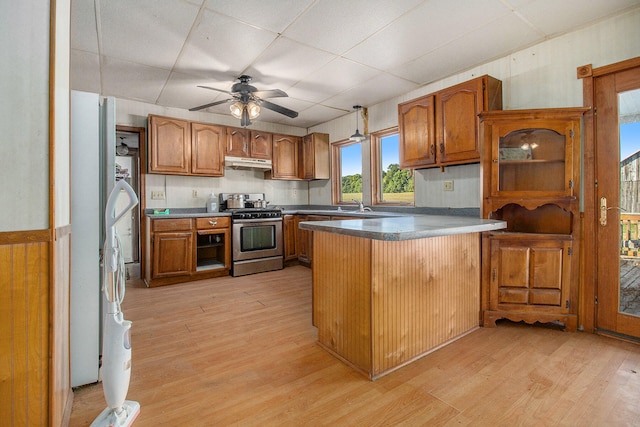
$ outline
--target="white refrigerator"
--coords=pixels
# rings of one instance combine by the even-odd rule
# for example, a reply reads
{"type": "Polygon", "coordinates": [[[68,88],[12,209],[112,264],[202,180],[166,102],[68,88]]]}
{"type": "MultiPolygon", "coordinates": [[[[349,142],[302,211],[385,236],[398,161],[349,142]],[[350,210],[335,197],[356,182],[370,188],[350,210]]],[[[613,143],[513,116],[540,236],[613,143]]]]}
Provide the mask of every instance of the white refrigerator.
{"type": "Polygon", "coordinates": [[[101,341],[101,302],[103,297],[101,291],[102,275],[100,265],[100,255],[104,239],[104,211],[107,197],[115,183],[115,154],[116,140],[115,117],[115,99],[101,97],[97,94],[77,91],[72,91],[71,97],[71,274],[70,309],[71,313],[70,340],[71,387],[98,382],[99,377],[99,364],[101,341]]]}

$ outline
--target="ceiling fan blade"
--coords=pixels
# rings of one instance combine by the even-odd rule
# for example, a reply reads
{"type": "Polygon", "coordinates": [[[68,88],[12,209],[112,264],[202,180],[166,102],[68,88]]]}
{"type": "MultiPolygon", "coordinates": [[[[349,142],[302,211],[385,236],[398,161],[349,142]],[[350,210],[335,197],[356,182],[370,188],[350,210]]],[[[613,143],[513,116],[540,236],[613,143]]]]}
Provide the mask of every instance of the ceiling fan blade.
{"type": "Polygon", "coordinates": [[[256,91],[252,93],[252,95],[263,99],[267,98],[282,97],[288,97],[288,95],[283,91],[278,89],[274,89],[272,90],[268,90],[256,91]]]}
{"type": "Polygon", "coordinates": [[[231,95],[233,93],[225,90],[224,90],[211,87],[206,86],[202,86],[200,85],[196,87],[198,87],[207,89],[220,92],[226,93],[231,95]]]}
{"type": "Polygon", "coordinates": [[[284,107],[275,104],[265,100],[261,100],[259,103],[260,106],[271,110],[287,116],[291,118],[294,118],[298,116],[298,113],[294,111],[284,107]]]}
{"type": "Polygon", "coordinates": [[[217,105],[225,103],[235,98],[230,98],[220,101],[218,101],[207,104],[192,108],[189,109],[189,111],[198,111],[207,108],[217,105]]]}

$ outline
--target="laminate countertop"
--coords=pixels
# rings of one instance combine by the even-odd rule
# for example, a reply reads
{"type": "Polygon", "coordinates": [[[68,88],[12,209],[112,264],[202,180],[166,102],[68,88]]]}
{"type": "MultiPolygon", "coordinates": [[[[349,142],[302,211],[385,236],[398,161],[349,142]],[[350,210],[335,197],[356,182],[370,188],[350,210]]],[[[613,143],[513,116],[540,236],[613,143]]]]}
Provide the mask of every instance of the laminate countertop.
{"type": "Polygon", "coordinates": [[[306,230],[327,232],[377,240],[394,241],[419,239],[440,236],[480,232],[504,229],[507,225],[505,221],[484,219],[471,217],[430,215],[417,215],[415,216],[406,216],[326,221],[316,221],[300,222],[299,227],[306,230]]]}

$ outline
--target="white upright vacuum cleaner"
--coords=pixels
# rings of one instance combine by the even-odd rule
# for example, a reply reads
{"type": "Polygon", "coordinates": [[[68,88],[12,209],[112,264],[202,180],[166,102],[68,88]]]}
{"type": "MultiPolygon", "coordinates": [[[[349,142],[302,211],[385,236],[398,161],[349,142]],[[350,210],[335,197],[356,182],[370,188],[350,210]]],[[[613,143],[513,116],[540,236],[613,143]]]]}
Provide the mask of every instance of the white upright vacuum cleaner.
{"type": "Polygon", "coordinates": [[[115,229],[116,223],[134,207],[138,204],[138,199],[133,189],[123,180],[119,180],[109,196],[105,211],[105,222],[106,236],[103,256],[104,270],[103,290],[106,301],[103,336],[102,370],[103,386],[107,407],[93,422],[90,426],[101,427],[106,426],[110,427],[131,426],[140,411],[140,406],[138,402],[125,400],[129,386],[131,370],[131,338],[130,334],[131,322],[124,320],[120,305],[124,298],[126,274],[124,266],[124,258],[121,252],[121,243],[115,229]],[[128,206],[119,213],[115,212],[117,198],[122,194],[123,189],[128,196],[129,200],[128,206]]]}

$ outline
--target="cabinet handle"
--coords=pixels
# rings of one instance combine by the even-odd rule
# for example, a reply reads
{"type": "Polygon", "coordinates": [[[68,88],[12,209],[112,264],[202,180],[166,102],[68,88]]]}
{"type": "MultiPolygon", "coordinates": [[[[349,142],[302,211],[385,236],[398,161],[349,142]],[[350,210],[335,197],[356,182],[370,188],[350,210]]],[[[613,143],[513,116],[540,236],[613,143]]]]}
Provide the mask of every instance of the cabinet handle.
{"type": "Polygon", "coordinates": [[[217,223],[217,221],[211,221],[210,219],[209,223],[211,226],[215,226],[217,223]]]}
{"type": "Polygon", "coordinates": [[[493,270],[492,276],[492,280],[495,281],[497,277],[497,270],[495,267],[493,270]]]}
{"type": "Polygon", "coordinates": [[[440,153],[443,154],[444,154],[444,143],[441,142],[440,145],[440,153]]]}
{"type": "Polygon", "coordinates": [[[435,153],[435,145],[432,144],[430,147],[430,151],[431,155],[434,155],[435,153]]]}

